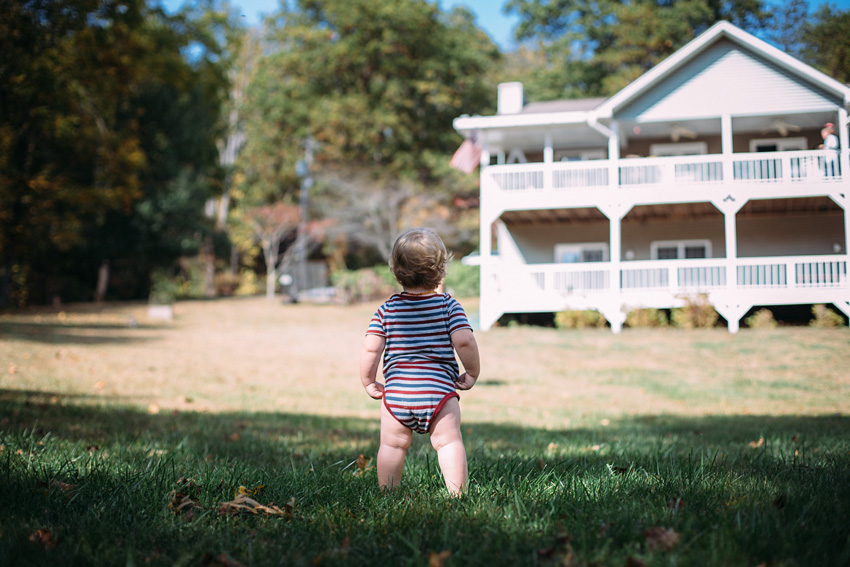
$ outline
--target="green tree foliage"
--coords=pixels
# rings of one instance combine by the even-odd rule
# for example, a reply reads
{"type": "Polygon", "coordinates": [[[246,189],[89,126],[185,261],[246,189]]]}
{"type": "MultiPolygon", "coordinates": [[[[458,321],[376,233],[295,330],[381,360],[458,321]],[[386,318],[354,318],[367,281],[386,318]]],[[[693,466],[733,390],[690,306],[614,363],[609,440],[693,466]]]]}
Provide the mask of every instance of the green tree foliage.
{"type": "MultiPolygon", "coordinates": [[[[451,155],[461,141],[451,125],[454,118],[471,108],[485,110],[495,105],[495,82],[488,82],[488,71],[499,59],[499,51],[485,34],[475,26],[472,14],[463,7],[444,14],[434,2],[415,0],[376,2],[372,0],[306,0],[282,5],[281,11],[268,21],[264,50],[267,55],[258,62],[249,89],[246,110],[246,145],[238,160],[237,194],[247,206],[282,200],[294,203],[300,184],[295,165],[303,157],[306,138],[317,141],[314,194],[344,192],[351,203],[380,187],[411,187],[404,202],[414,202],[418,194],[428,193],[449,201],[453,195],[477,192],[474,176],[465,177],[447,167],[451,155]],[[352,181],[343,188],[332,186],[341,177],[352,181]]],[[[368,225],[363,223],[349,230],[354,242],[370,241],[368,225]]],[[[338,217],[343,212],[329,205],[320,212],[329,217],[338,217]]]]}
{"type": "Polygon", "coordinates": [[[147,275],[152,265],[166,265],[191,248],[194,235],[204,227],[203,203],[215,185],[215,134],[219,94],[225,81],[218,68],[215,39],[184,16],[168,17],[160,9],[149,9],[142,0],[31,0],[24,2],[0,0],[4,16],[0,22],[0,106],[4,111],[0,116],[0,250],[6,282],[14,280],[11,299],[16,303],[48,301],[57,296],[65,300],[91,299],[99,266],[111,265],[115,287],[112,292],[124,298],[146,295],[147,275]]]}
{"type": "Polygon", "coordinates": [[[516,33],[525,50],[525,56],[533,63],[522,67],[517,78],[528,84],[527,99],[532,100],[586,96],[609,96],[622,88],[719,20],[727,20],[748,31],[763,30],[771,19],[762,0],[631,0],[509,0],[505,10],[521,18],[516,33]]]}
{"type": "Polygon", "coordinates": [[[850,40],[848,40],[848,30],[850,30],[850,8],[840,11],[828,4],[824,4],[814,15],[803,29],[803,40],[804,46],[801,50],[801,55],[803,59],[826,74],[845,84],[850,83],[850,40]]]}

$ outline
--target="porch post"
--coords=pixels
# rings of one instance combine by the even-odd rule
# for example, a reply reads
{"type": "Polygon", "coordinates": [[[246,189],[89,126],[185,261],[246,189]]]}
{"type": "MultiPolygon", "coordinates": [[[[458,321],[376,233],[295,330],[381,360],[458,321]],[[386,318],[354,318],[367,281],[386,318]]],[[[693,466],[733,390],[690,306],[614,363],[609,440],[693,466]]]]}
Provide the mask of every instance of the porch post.
{"type": "Polygon", "coordinates": [[[552,163],[554,160],[554,155],[551,132],[547,131],[544,137],[544,163],[552,163]]]}
{"type": "MultiPolygon", "coordinates": [[[[733,143],[732,120],[730,114],[723,114],[721,117],[721,143],[722,159],[723,183],[727,184],[733,181],[733,169],[732,165],[733,143]]],[[[728,235],[727,237],[727,247],[728,245],[728,235]]]]}
{"type": "Polygon", "coordinates": [[[848,135],[848,111],[844,108],[839,108],[838,113],[838,122],[837,126],[840,150],[839,151],[839,166],[843,177],[850,177],[850,135],[848,135]]]}
{"type": "Polygon", "coordinates": [[[632,207],[620,202],[599,206],[600,210],[609,218],[609,227],[609,299],[600,311],[606,318],[611,326],[613,333],[617,334],[621,332],[626,314],[622,311],[621,286],[621,280],[620,276],[622,248],[621,237],[621,221],[632,207]]]}
{"type": "Polygon", "coordinates": [[[713,201],[714,206],[724,213],[726,268],[726,294],[720,294],[714,305],[718,312],[727,319],[729,332],[734,333],[738,332],[741,318],[750,307],[738,303],[735,299],[739,293],[737,278],[737,244],[736,215],[746,202],[741,199],[737,199],[730,194],[720,201],[713,201]]]}

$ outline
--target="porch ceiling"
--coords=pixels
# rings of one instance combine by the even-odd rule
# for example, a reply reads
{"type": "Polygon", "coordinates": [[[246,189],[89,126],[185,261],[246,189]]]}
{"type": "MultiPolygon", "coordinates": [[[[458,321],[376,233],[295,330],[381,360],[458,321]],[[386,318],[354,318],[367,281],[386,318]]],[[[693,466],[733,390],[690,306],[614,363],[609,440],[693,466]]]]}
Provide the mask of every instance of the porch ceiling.
{"type": "MultiPolygon", "coordinates": [[[[722,213],[712,204],[708,202],[641,205],[634,206],[623,219],[624,223],[639,223],[663,220],[688,220],[709,217],[722,217],[722,213]]],[[[599,209],[591,207],[573,208],[528,210],[516,210],[503,213],[501,217],[502,221],[509,225],[526,224],[595,223],[609,220],[599,209]]],[[[793,213],[808,213],[841,212],[841,208],[828,197],[810,197],[808,198],[787,198],[760,200],[751,200],[737,213],[737,217],[748,216],[777,215],[793,213]]]]}
{"type": "Polygon", "coordinates": [[[524,224],[547,224],[570,223],[593,222],[608,221],[607,217],[596,208],[585,207],[584,208],[556,209],[524,210],[509,211],[504,213],[501,217],[502,221],[509,225],[524,224]]]}
{"type": "Polygon", "coordinates": [[[739,211],[738,216],[753,216],[792,213],[809,213],[840,212],[844,210],[829,197],[820,197],[794,198],[781,199],[751,200],[739,211]]]}

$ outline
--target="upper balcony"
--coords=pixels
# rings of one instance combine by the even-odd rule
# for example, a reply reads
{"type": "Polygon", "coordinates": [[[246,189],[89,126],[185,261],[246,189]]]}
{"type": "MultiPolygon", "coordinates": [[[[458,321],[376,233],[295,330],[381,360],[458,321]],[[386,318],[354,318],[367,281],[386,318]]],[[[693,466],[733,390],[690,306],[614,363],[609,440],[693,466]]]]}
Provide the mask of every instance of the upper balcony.
{"type": "Polygon", "coordinates": [[[482,175],[482,200],[496,199],[507,209],[564,206],[565,201],[576,206],[591,206],[600,199],[615,199],[640,203],[668,203],[718,199],[736,192],[747,198],[793,197],[845,192],[850,183],[847,151],[841,153],[813,150],[757,153],[743,153],[560,162],[493,165],[484,168],[482,175]]]}

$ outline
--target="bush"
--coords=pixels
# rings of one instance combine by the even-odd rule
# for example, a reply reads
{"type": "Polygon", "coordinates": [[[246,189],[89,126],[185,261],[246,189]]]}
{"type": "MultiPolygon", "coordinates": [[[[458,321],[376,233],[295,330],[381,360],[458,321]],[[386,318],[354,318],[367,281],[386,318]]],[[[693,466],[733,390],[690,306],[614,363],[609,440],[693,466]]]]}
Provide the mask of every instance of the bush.
{"type": "Polygon", "coordinates": [[[364,268],[357,270],[339,270],[332,273],[330,279],[336,291],[337,300],[345,304],[386,299],[391,295],[399,291],[400,287],[387,266],[383,265],[370,268],[364,268]]]}
{"type": "Polygon", "coordinates": [[[844,326],[844,321],[843,317],[823,304],[817,304],[812,307],[812,313],[815,318],[810,321],[809,325],[814,327],[829,328],[844,326]]]}
{"type": "Polygon", "coordinates": [[[170,276],[166,270],[158,269],[151,272],[151,283],[149,299],[150,303],[158,305],[169,305],[173,303],[179,294],[180,288],[180,283],[170,276]]]}
{"type": "Polygon", "coordinates": [[[559,329],[578,329],[591,327],[600,328],[605,327],[607,321],[598,311],[592,310],[575,311],[571,310],[566,310],[560,312],[555,315],[555,326],[559,329]]]}
{"type": "Polygon", "coordinates": [[[214,279],[214,283],[217,296],[228,297],[233,296],[239,288],[241,281],[240,275],[228,271],[216,273],[214,279]]]}
{"type": "Polygon", "coordinates": [[[239,277],[239,282],[234,294],[240,297],[258,295],[264,291],[264,283],[261,285],[258,275],[253,270],[245,269],[241,269],[239,277]]]}
{"type": "Polygon", "coordinates": [[[671,315],[672,323],[677,327],[688,329],[701,328],[711,328],[715,326],[720,316],[709,302],[706,294],[701,294],[695,297],[689,297],[685,298],[685,306],[680,308],[671,309],[671,315]]]}
{"type": "Polygon", "coordinates": [[[634,309],[628,312],[625,321],[626,326],[634,328],[659,327],[665,327],[669,325],[668,317],[664,311],[652,308],[645,308],[641,309],[634,309]]]}
{"type": "Polygon", "coordinates": [[[745,318],[745,323],[748,327],[756,329],[769,329],[776,328],[778,324],[772,312],[769,309],[763,308],[755,312],[749,317],[745,318]]]}
{"type": "Polygon", "coordinates": [[[445,291],[456,297],[477,297],[480,293],[480,270],[479,266],[468,266],[459,261],[453,261],[447,267],[447,275],[444,284],[445,291]]]}

